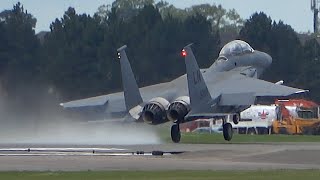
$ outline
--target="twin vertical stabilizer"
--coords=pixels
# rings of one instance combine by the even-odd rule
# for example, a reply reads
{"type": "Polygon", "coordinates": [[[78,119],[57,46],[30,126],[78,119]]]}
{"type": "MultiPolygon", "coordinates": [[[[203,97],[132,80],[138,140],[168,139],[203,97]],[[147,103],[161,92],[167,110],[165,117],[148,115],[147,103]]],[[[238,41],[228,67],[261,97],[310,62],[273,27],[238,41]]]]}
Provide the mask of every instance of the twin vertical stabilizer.
{"type": "Polygon", "coordinates": [[[143,102],[139,89],[130,64],[127,57],[125,50],[127,46],[125,45],[116,50],[118,51],[118,57],[120,61],[121,68],[122,82],[123,86],[124,94],[126,109],[129,111],[141,104],[143,102]]]}
{"type": "Polygon", "coordinates": [[[211,96],[203,77],[192,50],[191,47],[192,44],[188,44],[182,51],[182,54],[185,58],[186,69],[187,73],[188,88],[189,92],[191,107],[191,112],[196,113],[197,110],[206,111],[210,109],[211,105],[208,103],[212,101],[212,100],[211,96]]]}
{"type": "MultiPolygon", "coordinates": [[[[204,112],[210,112],[212,99],[199,67],[197,63],[190,44],[183,49],[182,54],[185,58],[185,61],[187,73],[187,78],[189,94],[191,107],[191,113],[204,112]]],[[[142,107],[140,106],[143,102],[138,86],[133,74],[132,69],[127,57],[125,50],[127,46],[125,45],[118,49],[118,57],[120,61],[121,67],[122,81],[126,108],[129,112],[134,118],[138,118],[142,107]]]]}

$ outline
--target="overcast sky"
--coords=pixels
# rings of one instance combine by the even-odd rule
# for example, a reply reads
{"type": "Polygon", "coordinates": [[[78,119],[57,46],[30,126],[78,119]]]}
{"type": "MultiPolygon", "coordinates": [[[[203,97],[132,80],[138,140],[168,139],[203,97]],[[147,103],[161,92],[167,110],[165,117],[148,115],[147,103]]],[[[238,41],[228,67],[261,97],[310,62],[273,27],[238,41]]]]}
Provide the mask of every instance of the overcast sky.
{"type": "MultiPolygon", "coordinates": [[[[281,20],[290,25],[298,32],[305,32],[313,30],[313,14],[310,9],[310,0],[165,0],[168,2],[175,5],[176,7],[183,8],[196,4],[209,3],[221,4],[224,8],[229,9],[235,8],[242,18],[247,19],[255,12],[263,11],[274,20],[281,20]]],[[[92,14],[96,12],[98,7],[103,4],[111,4],[114,0],[20,0],[20,1],[29,12],[37,18],[36,32],[44,30],[49,30],[49,26],[55,18],[60,18],[69,6],[75,7],[77,13],[83,13],[92,14]]],[[[19,0],[0,0],[0,11],[7,9],[12,9],[13,4],[16,4],[19,0]]]]}

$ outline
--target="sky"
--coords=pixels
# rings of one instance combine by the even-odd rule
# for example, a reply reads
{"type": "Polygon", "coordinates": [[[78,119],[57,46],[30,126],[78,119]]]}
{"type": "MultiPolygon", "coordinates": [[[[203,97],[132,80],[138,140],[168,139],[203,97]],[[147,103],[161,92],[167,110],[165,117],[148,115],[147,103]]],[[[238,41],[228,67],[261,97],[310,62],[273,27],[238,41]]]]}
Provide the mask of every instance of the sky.
{"type": "MultiPolygon", "coordinates": [[[[278,21],[281,20],[285,23],[290,25],[298,32],[313,32],[313,14],[310,8],[310,0],[164,0],[175,6],[181,8],[189,7],[196,4],[208,3],[212,4],[213,3],[217,5],[221,4],[224,9],[235,9],[243,19],[247,19],[255,12],[264,12],[274,20],[278,21]]],[[[50,24],[57,18],[61,18],[69,6],[75,7],[77,13],[94,14],[100,5],[105,4],[111,4],[114,0],[0,0],[0,12],[6,9],[12,9],[13,5],[20,1],[26,10],[34,16],[37,20],[36,32],[45,31],[49,31],[50,24]]]]}

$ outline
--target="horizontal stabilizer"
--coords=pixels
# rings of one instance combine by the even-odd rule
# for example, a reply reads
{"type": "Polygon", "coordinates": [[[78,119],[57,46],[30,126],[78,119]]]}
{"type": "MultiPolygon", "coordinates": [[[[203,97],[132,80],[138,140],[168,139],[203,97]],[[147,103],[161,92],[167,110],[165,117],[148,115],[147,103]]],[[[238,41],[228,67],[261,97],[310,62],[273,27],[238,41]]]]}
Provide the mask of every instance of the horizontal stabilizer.
{"type": "Polygon", "coordinates": [[[240,106],[251,105],[255,103],[256,98],[254,93],[249,93],[250,92],[246,93],[241,93],[223,94],[221,95],[219,103],[220,106],[240,106]]]}

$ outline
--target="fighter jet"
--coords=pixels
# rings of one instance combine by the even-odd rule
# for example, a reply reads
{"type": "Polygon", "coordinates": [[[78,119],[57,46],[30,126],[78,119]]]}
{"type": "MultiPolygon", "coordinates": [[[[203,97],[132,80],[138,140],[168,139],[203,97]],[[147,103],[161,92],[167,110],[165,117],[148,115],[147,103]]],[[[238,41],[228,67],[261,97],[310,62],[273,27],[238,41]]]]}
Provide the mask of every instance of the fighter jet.
{"type": "Polygon", "coordinates": [[[231,124],[226,120],[226,116],[232,116],[233,123],[237,124],[240,119],[240,112],[246,109],[256,102],[257,97],[283,97],[295,94],[302,93],[308,91],[282,85],[278,83],[272,83],[258,79],[262,73],[272,62],[272,58],[266,53],[254,49],[246,42],[239,40],[234,40],[225,45],[221,50],[218,57],[212,65],[206,69],[200,69],[197,63],[190,44],[183,49],[181,54],[185,59],[187,73],[167,83],[162,83],[144,87],[139,89],[126,54],[126,45],[118,49],[118,59],[120,60],[122,77],[123,92],[121,92],[63,103],[60,104],[65,108],[102,107],[104,112],[105,119],[109,119],[120,118],[125,120],[130,119],[139,122],[145,122],[152,125],[156,125],[172,121],[171,134],[172,141],[178,143],[181,138],[179,124],[202,118],[219,118],[223,119],[223,135],[225,140],[231,141],[233,133],[231,124]]]}

